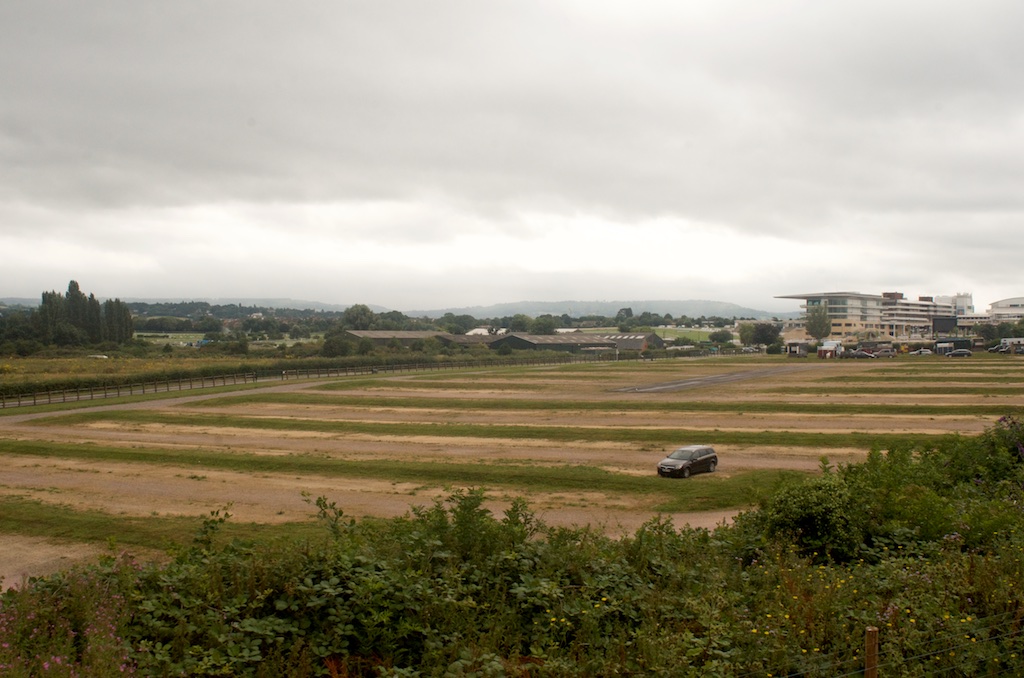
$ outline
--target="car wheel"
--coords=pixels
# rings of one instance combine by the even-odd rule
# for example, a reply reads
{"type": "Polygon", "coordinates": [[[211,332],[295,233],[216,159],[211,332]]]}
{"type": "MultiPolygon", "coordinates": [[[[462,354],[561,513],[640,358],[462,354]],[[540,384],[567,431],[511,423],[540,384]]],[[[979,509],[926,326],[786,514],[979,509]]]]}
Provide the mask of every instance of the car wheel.
{"type": "Polygon", "coordinates": [[[715,472],[717,464],[715,461],[711,461],[709,465],[708,471],[712,473],[715,472]]]}
{"type": "Polygon", "coordinates": [[[685,479],[690,477],[690,469],[691,468],[687,467],[681,470],[681,477],[685,479]]]}

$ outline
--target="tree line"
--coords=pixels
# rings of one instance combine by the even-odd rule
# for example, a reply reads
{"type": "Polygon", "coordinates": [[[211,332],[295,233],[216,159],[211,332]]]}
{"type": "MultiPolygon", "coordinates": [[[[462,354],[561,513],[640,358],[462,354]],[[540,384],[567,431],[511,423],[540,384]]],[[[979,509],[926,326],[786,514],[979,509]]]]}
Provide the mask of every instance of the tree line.
{"type": "Polygon", "coordinates": [[[132,314],[127,304],[118,299],[110,299],[100,302],[93,293],[86,295],[75,280],[70,280],[66,294],[55,291],[42,292],[40,306],[35,309],[6,311],[0,318],[0,346],[6,352],[29,354],[45,346],[65,347],[110,344],[124,344],[132,341],[134,336],[134,323],[132,314]]]}
{"type": "Polygon", "coordinates": [[[337,328],[360,330],[433,330],[462,335],[477,327],[484,327],[536,334],[552,334],[557,328],[616,327],[622,332],[665,325],[694,326],[721,328],[732,325],[736,319],[716,316],[702,316],[698,317],[663,315],[645,311],[635,314],[631,308],[621,308],[615,316],[593,315],[580,316],[544,314],[534,317],[524,314],[490,317],[478,317],[468,314],[446,313],[439,318],[413,317],[398,311],[375,312],[366,304],[355,304],[342,311],[334,311],[255,306],[244,306],[240,304],[214,305],[204,302],[149,303],[132,301],[129,306],[135,316],[137,331],[152,332],[218,331],[226,325],[238,325],[248,333],[289,334],[293,338],[303,338],[337,328]]]}
{"type": "MultiPolygon", "coordinates": [[[[446,313],[439,318],[411,317],[399,311],[376,312],[366,304],[355,304],[341,311],[244,306],[240,304],[213,304],[198,301],[164,302],[123,302],[117,299],[101,302],[92,294],[85,294],[73,279],[65,292],[43,292],[39,308],[4,308],[0,314],[0,353],[29,355],[50,347],[85,347],[106,344],[122,345],[132,342],[135,332],[153,334],[200,333],[210,340],[237,344],[242,353],[249,340],[302,341],[322,336],[331,354],[344,354],[341,335],[347,330],[432,331],[465,334],[476,328],[486,327],[493,333],[509,331],[549,336],[561,329],[612,327],[623,333],[644,331],[659,326],[714,327],[724,333],[738,319],[713,316],[696,317],[663,315],[644,311],[635,314],[632,308],[621,308],[614,316],[594,315],[579,316],[544,314],[534,317],[523,314],[479,318],[469,314],[446,313]]],[[[760,343],[771,344],[764,333],[776,325],[758,322],[760,343]]]]}
{"type": "Polygon", "coordinates": [[[342,311],[298,311],[294,309],[234,305],[214,306],[204,302],[192,302],[177,304],[149,304],[133,302],[130,306],[135,314],[136,330],[149,333],[198,332],[212,334],[231,333],[273,340],[303,340],[318,334],[327,337],[350,330],[413,331],[440,331],[461,335],[482,326],[494,333],[503,331],[550,335],[563,328],[615,327],[622,333],[666,325],[722,328],[732,324],[736,319],[720,317],[677,317],[643,312],[635,315],[630,308],[620,309],[616,316],[588,315],[579,317],[545,314],[533,317],[524,314],[496,317],[478,317],[468,314],[456,314],[449,312],[438,318],[410,317],[399,311],[375,312],[366,304],[355,304],[342,311]]]}

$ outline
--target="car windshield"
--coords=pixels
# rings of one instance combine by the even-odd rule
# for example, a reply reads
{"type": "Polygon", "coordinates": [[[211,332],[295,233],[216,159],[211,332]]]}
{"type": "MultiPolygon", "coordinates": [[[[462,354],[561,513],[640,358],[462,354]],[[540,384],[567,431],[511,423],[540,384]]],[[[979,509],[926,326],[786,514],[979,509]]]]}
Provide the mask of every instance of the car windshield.
{"type": "Polygon", "coordinates": [[[669,455],[669,458],[677,460],[693,460],[699,458],[699,450],[682,448],[676,450],[669,455]]]}

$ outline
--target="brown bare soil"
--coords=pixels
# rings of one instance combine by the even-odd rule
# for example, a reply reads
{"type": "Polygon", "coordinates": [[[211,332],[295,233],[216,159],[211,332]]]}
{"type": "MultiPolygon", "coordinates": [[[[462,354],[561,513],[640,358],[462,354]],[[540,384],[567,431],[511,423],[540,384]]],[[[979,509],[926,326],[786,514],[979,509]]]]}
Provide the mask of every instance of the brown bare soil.
{"type": "Polygon", "coordinates": [[[30,577],[43,576],[67,569],[75,564],[96,558],[103,550],[93,545],[71,542],[60,542],[36,537],[4,535],[0,537],[0,590],[19,586],[30,577]]]}
{"type": "MultiPolygon", "coordinates": [[[[816,415],[729,413],[596,412],[585,410],[453,409],[451,398],[503,398],[571,401],[657,401],[792,402],[961,404],[964,396],[886,393],[882,395],[800,393],[798,386],[820,387],[824,378],[868,373],[877,365],[805,363],[797,367],[718,368],[713,361],[667,361],[609,375],[567,377],[556,371],[541,368],[526,377],[504,377],[499,373],[449,375],[450,387],[437,380],[418,382],[415,375],[381,378],[373,388],[347,391],[318,390],[319,382],[296,382],[268,387],[266,391],[299,391],[337,398],[337,404],[296,405],[265,403],[201,408],[204,414],[339,421],[588,427],[684,428],[707,432],[699,442],[714,442],[715,431],[787,431],[837,433],[864,431],[977,434],[992,424],[990,418],[950,413],[936,416],[890,415],[816,415]],[[395,407],[357,407],[344,402],[348,395],[393,396],[395,407]],[[407,408],[402,398],[446,398],[446,407],[407,408]]],[[[427,505],[449,493],[447,488],[387,481],[197,470],[161,464],[119,463],[9,454],[0,456],[0,493],[125,516],[172,515],[200,516],[230,504],[233,520],[263,523],[304,520],[313,513],[303,494],[330,497],[351,516],[401,516],[417,505],[427,505]]],[[[650,474],[666,450],[607,443],[555,443],[535,440],[351,434],[232,427],[153,424],[114,419],[69,427],[36,412],[0,417],[0,439],[167,449],[204,450],[252,455],[313,455],[341,459],[400,463],[412,454],[420,461],[496,464],[511,462],[543,465],[586,464],[625,474],[650,474]]],[[[629,534],[655,514],[642,501],[599,493],[524,493],[541,520],[553,525],[592,525],[612,534],[629,534]]],[[[0,574],[8,587],[27,574],[42,574],[98,552],[93,546],[57,543],[31,537],[0,536],[0,574]]],[[[819,467],[821,451],[804,447],[748,447],[717,444],[723,475],[751,469],[783,469],[813,471],[819,467]]],[[[117,405],[96,405],[94,409],[140,409],[184,413],[209,396],[191,395],[179,398],[117,405]]],[[[711,528],[730,520],[734,511],[672,514],[674,524],[711,528]]],[[[862,460],[866,449],[831,449],[827,455],[833,463],[862,460]]],[[[490,509],[501,511],[513,497],[491,493],[490,509]]],[[[992,398],[1018,408],[1024,399],[993,392],[992,398]]]]}

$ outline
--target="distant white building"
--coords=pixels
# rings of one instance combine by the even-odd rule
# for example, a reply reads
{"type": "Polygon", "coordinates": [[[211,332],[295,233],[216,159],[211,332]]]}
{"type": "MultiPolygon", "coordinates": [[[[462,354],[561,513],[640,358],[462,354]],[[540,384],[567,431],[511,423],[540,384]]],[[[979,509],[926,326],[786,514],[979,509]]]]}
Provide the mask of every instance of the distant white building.
{"type": "Polygon", "coordinates": [[[940,303],[932,297],[920,297],[916,300],[907,299],[899,292],[883,293],[883,323],[886,334],[895,338],[916,338],[930,335],[933,331],[935,321],[940,318],[950,320],[949,327],[954,328],[955,324],[952,320],[957,315],[953,303],[940,303]]]}
{"type": "Polygon", "coordinates": [[[988,311],[989,321],[995,324],[1006,322],[1015,323],[1024,318],[1024,297],[1015,297],[993,302],[990,306],[988,311]]]}
{"type": "Polygon", "coordinates": [[[785,295],[776,298],[805,300],[801,307],[804,312],[804,317],[794,324],[794,328],[802,329],[807,314],[810,310],[823,306],[827,308],[832,327],[831,336],[852,336],[870,333],[877,335],[883,333],[882,303],[884,298],[880,295],[862,294],[858,292],[821,292],[807,294],[785,295]]]}
{"type": "Polygon", "coordinates": [[[913,299],[906,298],[902,292],[889,292],[878,295],[855,292],[823,292],[818,293],[780,296],[776,298],[805,300],[801,307],[805,315],[789,329],[804,329],[807,311],[825,305],[831,322],[833,337],[868,337],[913,338],[932,334],[936,321],[946,320],[951,330],[956,326],[955,318],[959,310],[973,310],[973,303],[970,294],[960,293],[952,297],[939,298],[924,296],[913,299]]]}
{"type": "Polygon", "coordinates": [[[968,293],[956,293],[955,295],[947,296],[937,296],[934,298],[937,303],[948,304],[953,306],[956,317],[975,314],[972,294],[968,293]]]}
{"type": "Polygon", "coordinates": [[[969,313],[971,314],[958,315],[956,319],[958,328],[965,329],[971,328],[978,324],[992,324],[992,317],[987,313],[969,313]]]}
{"type": "Polygon", "coordinates": [[[1024,297],[1015,297],[993,302],[986,313],[971,313],[957,316],[957,323],[959,328],[970,328],[978,324],[987,324],[1016,323],[1024,319],[1024,297]]]}

